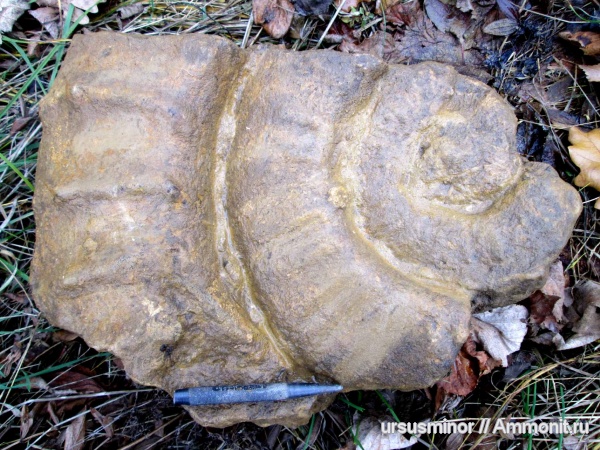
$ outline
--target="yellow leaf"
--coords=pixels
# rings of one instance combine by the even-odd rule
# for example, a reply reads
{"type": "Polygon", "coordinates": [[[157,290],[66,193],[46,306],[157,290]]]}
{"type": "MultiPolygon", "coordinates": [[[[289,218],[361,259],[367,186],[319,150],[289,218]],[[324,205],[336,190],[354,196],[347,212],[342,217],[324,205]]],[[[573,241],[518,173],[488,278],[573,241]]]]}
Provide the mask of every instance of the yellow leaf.
{"type": "MultiPolygon", "coordinates": [[[[569,132],[569,140],[572,145],[568,147],[571,158],[576,165],[580,168],[581,172],[574,180],[575,185],[582,187],[590,186],[600,191],[600,129],[595,129],[589,132],[585,132],[577,127],[572,127],[569,132]]],[[[595,208],[600,209],[600,199],[595,202],[595,208]]]]}

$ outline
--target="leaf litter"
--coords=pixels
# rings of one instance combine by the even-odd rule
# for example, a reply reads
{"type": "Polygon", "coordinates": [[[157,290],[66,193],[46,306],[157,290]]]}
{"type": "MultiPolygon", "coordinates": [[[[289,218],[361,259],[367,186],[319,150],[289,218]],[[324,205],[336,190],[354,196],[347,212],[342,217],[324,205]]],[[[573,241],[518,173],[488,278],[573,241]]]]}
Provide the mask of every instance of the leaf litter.
{"type": "MultiPolygon", "coordinates": [[[[544,125],[573,122],[567,111],[570,99],[565,93],[573,88],[572,77],[577,76],[576,67],[582,67],[590,82],[596,81],[592,69],[596,61],[596,31],[570,30],[571,39],[563,39],[563,45],[577,47],[587,60],[572,59],[559,52],[553,54],[555,61],[548,62],[537,55],[531,56],[534,62],[512,61],[505,56],[535,27],[528,25],[514,5],[506,0],[484,5],[466,0],[439,2],[427,2],[424,9],[418,1],[404,3],[380,0],[375,3],[346,2],[343,9],[351,16],[344,23],[342,13],[330,29],[342,51],[365,52],[375,54],[391,62],[414,62],[430,59],[451,63],[463,70],[469,67],[483,67],[487,71],[503,66],[505,75],[496,76],[497,89],[508,95],[514,94],[512,80],[516,80],[514,86],[520,87],[529,82],[536,89],[519,91],[529,96],[517,110],[527,127],[534,121],[544,125]],[[362,19],[385,13],[386,25],[370,26],[362,19]],[[511,40],[498,49],[498,39],[511,35],[511,40]],[[444,13],[436,15],[426,7],[432,4],[444,13]],[[553,84],[541,75],[537,76],[537,69],[542,74],[552,74],[553,84]],[[500,57],[497,67],[490,57],[496,54],[500,57]],[[487,8],[487,12],[478,14],[479,8],[487,8]]],[[[563,294],[561,298],[559,277],[553,280],[554,287],[546,285],[523,303],[530,312],[525,322],[530,340],[543,335],[551,335],[550,343],[564,349],[589,341],[597,335],[597,303],[593,300],[598,294],[594,287],[589,295],[582,295],[579,283],[573,290],[564,288],[568,281],[563,274],[563,294]]],[[[506,374],[514,366],[520,366],[517,360],[524,352],[510,353],[518,340],[505,335],[497,319],[487,322],[479,318],[475,324],[489,332],[476,332],[476,326],[460,354],[453,370],[455,379],[445,385],[452,386],[444,395],[466,396],[470,394],[486,374],[503,364],[502,354],[507,360],[506,374]],[[501,358],[495,360],[488,350],[501,358]]],[[[46,414],[55,423],[71,412],[76,412],[86,403],[77,404],[73,401],[55,413],[51,402],[47,408],[26,410],[24,431],[28,434],[34,422],[46,414]]],[[[80,373],[57,379],[56,388],[51,378],[32,380],[38,390],[58,389],[61,384],[70,384],[73,392],[93,392],[94,388],[86,388],[82,378],[93,374],[80,373]]],[[[263,24],[266,33],[277,39],[286,39],[288,14],[284,14],[269,27],[269,17],[277,14],[264,8],[263,17],[254,17],[255,24],[263,24]]],[[[31,13],[44,27],[49,34],[52,22],[56,26],[54,34],[58,35],[60,19],[65,14],[55,5],[35,8],[31,13]]],[[[104,410],[91,409],[91,416],[99,423],[109,425],[112,416],[104,410]]],[[[543,145],[557,154],[561,151],[561,143],[550,139],[543,145]]],[[[294,10],[294,6],[275,2],[273,9],[277,12],[294,10]]],[[[74,340],[76,336],[52,339],[65,345],[74,340]]],[[[71,423],[69,427],[73,436],[81,429],[81,422],[75,426],[71,423]]],[[[523,314],[514,314],[520,324],[515,327],[522,331],[523,314]]],[[[122,7],[119,14],[124,17],[131,12],[122,7]]],[[[138,6],[132,13],[141,14],[145,11],[138,6]]],[[[538,12],[547,12],[534,5],[538,12]]],[[[13,358],[18,358],[21,353],[15,352],[13,358]]],[[[110,432],[102,425],[107,437],[110,432]]]]}

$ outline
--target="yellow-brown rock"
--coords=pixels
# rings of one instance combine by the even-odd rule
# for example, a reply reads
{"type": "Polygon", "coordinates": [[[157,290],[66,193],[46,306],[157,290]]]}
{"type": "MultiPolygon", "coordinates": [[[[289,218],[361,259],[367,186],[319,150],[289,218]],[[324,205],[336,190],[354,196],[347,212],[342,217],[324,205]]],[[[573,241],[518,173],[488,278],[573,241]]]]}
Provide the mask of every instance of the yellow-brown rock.
{"type": "MultiPolygon", "coordinates": [[[[285,381],[341,383],[347,390],[389,388],[411,390],[428,386],[445,376],[467,334],[471,311],[516,302],[544,283],[548,268],[567,241],[581,205],[577,192],[560,179],[550,166],[522,161],[515,151],[516,120],[510,106],[488,87],[437,63],[395,67],[366,55],[352,55],[329,51],[294,52],[266,46],[243,50],[223,39],[199,34],[155,37],[99,33],[75,37],[62,69],[41,110],[45,130],[39,157],[35,209],[38,231],[32,278],[35,300],[53,324],[81,334],[90,345],[119,355],[132,379],[170,391],[190,386],[285,381]]],[[[289,402],[189,409],[196,420],[205,425],[224,426],[242,421],[299,425],[328,404],[332,398],[308,398],[289,402]]]]}

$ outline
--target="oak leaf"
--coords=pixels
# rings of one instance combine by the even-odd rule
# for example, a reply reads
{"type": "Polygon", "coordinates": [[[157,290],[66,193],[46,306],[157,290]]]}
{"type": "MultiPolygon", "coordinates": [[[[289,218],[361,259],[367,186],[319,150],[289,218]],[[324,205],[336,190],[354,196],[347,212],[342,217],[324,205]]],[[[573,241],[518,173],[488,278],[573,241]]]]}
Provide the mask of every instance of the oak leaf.
{"type": "MultiPolygon", "coordinates": [[[[581,172],[574,180],[575,185],[581,187],[590,186],[600,191],[600,129],[595,129],[587,133],[577,127],[572,127],[569,132],[569,140],[572,145],[568,147],[571,158],[576,165],[580,168],[581,172]]],[[[600,209],[600,199],[594,205],[595,209],[600,209]]]]}

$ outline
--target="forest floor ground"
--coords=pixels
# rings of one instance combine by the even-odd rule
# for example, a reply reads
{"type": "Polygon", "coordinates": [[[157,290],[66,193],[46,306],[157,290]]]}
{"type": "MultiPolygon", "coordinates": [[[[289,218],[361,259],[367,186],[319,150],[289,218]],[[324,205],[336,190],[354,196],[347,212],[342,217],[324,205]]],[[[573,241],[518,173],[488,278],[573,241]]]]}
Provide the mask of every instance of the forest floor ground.
{"type": "MultiPolygon", "coordinates": [[[[142,449],[379,449],[395,448],[368,425],[384,419],[410,422],[447,419],[528,417],[534,419],[590,421],[589,435],[515,435],[510,433],[419,435],[412,448],[564,448],[568,450],[600,447],[600,345],[596,342],[561,352],[541,334],[573,333],[573,323],[566,318],[548,325],[549,312],[540,320],[530,316],[528,334],[519,351],[510,356],[508,367],[486,372],[474,367],[475,388],[467,395],[437,392],[436,387],[413,392],[383,391],[342,393],[328,409],[315,415],[307,425],[294,429],[241,424],[224,429],[208,429],[197,424],[162,391],[132,383],[113,356],[90,349],[80,337],[51,326],[37,310],[29,289],[29,270],[35,242],[35,224],[32,208],[37,154],[42,132],[37,106],[53,82],[74,34],[108,30],[149,34],[209,33],[220,35],[244,47],[266,42],[301,51],[322,48],[374,54],[392,63],[409,64],[425,60],[445,62],[495,88],[513,106],[519,119],[517,151],[526,159],[550,163],[569,184],[579,172],[569,156],[568,130],[575,125],[586,131],[598,128],[597,80],[600,60],[600,5],[597,1],[523,0],[519,4],[504,0],[434,0],[347,2],[330,5],[323,14],[314,17],[295,14],[288,31],[276,40],[256,23],[250,0],[176,1],[107,1],[96,6],[88,0],[31,0],[28,10],[3,34],[0,46],[0,343],[0,448],[142,449]]],[[[600,279],[598,212],[593,206],[599,192],[590,187],[578,188],[585,208],[560,259],[567,298],[578,283],[600,279]]],[[[0,26],[6,26],[6,8],[14,8],[20,0],[0,0],[0,26]]],[[[528,297],[521,302],[531,312],[536,300],[528,297]]],[[[284,0],[272,3],[286,6],[284,0]]]]}

